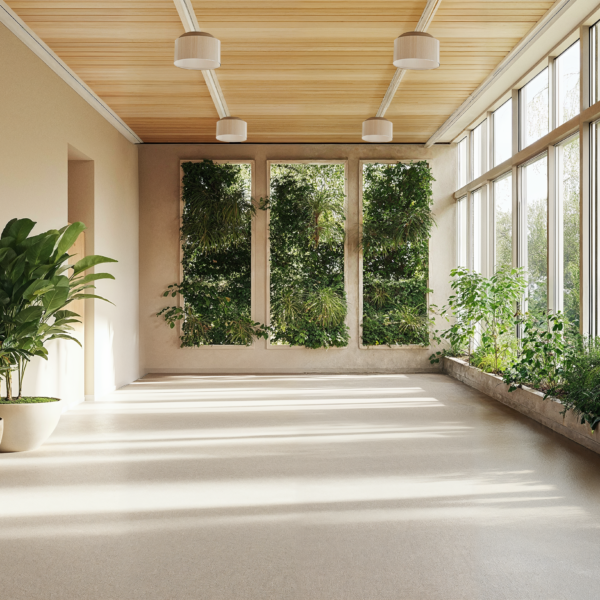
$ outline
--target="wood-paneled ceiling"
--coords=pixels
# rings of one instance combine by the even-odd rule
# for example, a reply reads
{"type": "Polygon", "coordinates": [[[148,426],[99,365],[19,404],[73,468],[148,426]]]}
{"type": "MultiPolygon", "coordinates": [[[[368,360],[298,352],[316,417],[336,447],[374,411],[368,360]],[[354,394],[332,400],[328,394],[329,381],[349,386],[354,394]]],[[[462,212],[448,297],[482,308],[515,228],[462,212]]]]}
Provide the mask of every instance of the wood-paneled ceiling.
{"type": "MultiPolygon", "coordinates": [[[[375,115],[396,68],[392,65],[393,41],[400,34],[415,29],[427,0],[192,0],[201,29],[209,32],[222,41],[222,67],[216,70],[231,114],[248,121],[248,142],[361,142],[362,121],[375,115]]],[[[185,31],[172,0],[7,0],[8,5],[141,137],[145,142],[215,142],[215,126],[218,116],[201,73],[181,70],[173,66],[174,40],[185,31]]],[[[441,42],[441,66],[438,70],[407,73],[385,117],[394,122],[394,143],[425,142],[482,81],[552,5],[553,1],[443,0],[428,31],[441,42]]]]}

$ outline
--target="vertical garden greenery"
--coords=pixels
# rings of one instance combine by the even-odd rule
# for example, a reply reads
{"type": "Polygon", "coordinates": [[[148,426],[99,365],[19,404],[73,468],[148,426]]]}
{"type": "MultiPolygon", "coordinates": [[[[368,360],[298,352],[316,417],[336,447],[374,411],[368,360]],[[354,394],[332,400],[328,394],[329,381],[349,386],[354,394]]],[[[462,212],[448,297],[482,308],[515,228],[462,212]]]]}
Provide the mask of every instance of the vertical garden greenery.
{"type": "Polygon", "coordinates": [[[362,338],[364,346],[385,345],[427,344],[429,339],[427,309],[429,246],[430,231],[434,223],[431,207],[432,203],[432,175],[427,161],[409,164],[368,164],[363,167],[363,231],[362,238],[363,260],[363,325],[362,338]]]}
{"type": "Polygon", "coordinates": [[[158,312],[172,328],[181,321],[181,347],[230,344],[237,345],[249,345],[255,336],[265,336],[265,329],[251,319],[251,224],[255,209],[250,193],[251,174],[249,164],[216,164],[208,160],[196,163],[190,162],[182,164],[183,174],[182,202],[183,206],[181,233],[183,256],[182,260],[183,278],[181,284],[172,284],[164,295],[175,297],[181,293],[183,306],[168,307],[158,312]]]}
{"type": "Polygon", "coordinates": [[[348,329],[345,323],[347,308],[344,285],[345,193],[345,174],[343,165],[281,164],[271,166],[270,225],[270,285],[272,342],[312,348],[347,345],[349,338],[348,329]]]}

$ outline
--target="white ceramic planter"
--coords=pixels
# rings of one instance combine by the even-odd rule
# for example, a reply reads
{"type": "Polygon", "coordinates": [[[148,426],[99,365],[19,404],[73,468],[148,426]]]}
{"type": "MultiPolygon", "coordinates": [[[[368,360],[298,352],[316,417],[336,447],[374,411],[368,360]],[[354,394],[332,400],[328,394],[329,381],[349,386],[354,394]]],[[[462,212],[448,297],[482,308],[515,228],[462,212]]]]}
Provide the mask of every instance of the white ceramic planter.
{"type": "Polygon", "coordinates": [[[31,450],[36,448],[43,444],[56,428],[61,415],[63,404],[61,400],[52,402],[23,404],[0,404],[0,417],[4,425],[4,431],[0,443],[0,452],[15,452],[31,450]]]}
{"type": "Polygon", "coordinates": [[[461,360],[450,357],[443,357],[443,372],[464,383],[484,393],[494,399],[533,419],[560,434],[600,454],[600,427],[592,432],[588,424],[581,424],[579,417],[572,411],[568,411],[563,417],[562,412],[564,408],[560,401],[552,398],[544,399],[544,395],[540,392],[524,386],[512,392],[508,391],[509,387],[501,378],[495,375],[486,373],[461,360]]]}

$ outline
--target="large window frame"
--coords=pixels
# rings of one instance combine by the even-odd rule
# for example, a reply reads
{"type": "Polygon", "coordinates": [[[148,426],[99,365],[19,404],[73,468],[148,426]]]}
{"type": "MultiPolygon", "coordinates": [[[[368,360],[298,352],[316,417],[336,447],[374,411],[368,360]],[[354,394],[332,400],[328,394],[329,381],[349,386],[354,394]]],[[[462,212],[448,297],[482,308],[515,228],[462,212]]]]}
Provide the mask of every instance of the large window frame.
{"type": "MultiPolygon", "coordinates": [[[[488,128],[485,153],[488,158],[481,176],[473,178],[455,192],[455,199],[470,198],[473,192],[480,189],[487,199],[483,204],[487,220],[481,229],[489,234],[482,239],[481,261],[483,274],[491,275],[494,269],[495,241],[493,182],[512,170],[512,203],[513,267],[519,266],[522,245],[523,217],[519,209],[522,196],[519,183],[520,167],[547,152],[548,158],[548,309],[554,311],[562,309],[560,282],[561,223],[558,172],[559,146],[575,135],[579,135],[580,146],[579,185],[580,214],[580,329],[583,334],[600,335],[600,272],[600,243],[598,235],[600,228],[600,23],[590,19],[584,22],[556,45],[548,55],[504,93],[455,140],[469,139],[469,151],[473,152],[472,132],[487,118],[488,128]],[[548,96],[549,132],[523,148],[521,122],[523,115],[520,90],[544,70],[548,68],[548,96]],[[578,41],[580,50],[579,95],[579,113],[561,125],[557,114],[558,92],[554,61],[578,41]],[[499,164],[494,160],[493,133],[493,113],[508,101],[512,102],[512,152],[510,158],[499,164]]],[[[473,240],[469,238],[468,246],[473,249],[473,240]]],[[[474,158],[470,155],[467,162],[472,165],[474,158]]],[[[473,260],[471,255],[468,264],[472,268],[473,260]]],[[[472,227],[467,233],[472,237],[472,227]]]]}

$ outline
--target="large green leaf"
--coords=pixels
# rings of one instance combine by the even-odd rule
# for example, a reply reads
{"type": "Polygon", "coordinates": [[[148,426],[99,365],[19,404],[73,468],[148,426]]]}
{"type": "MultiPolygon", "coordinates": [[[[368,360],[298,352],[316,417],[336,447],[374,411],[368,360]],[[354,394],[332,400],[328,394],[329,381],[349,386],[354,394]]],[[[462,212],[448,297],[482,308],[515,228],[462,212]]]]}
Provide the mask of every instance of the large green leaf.
{"type": "Polygon", "coordinates": [[[69,250],[75,242],[80,234],[86,229],[85,225],[81,222],[75,222],[67,227],[67,228],[62,235],[58,244],[56,254],[59,257],[69,250]]]}
{"type": "Polygon", "coordinates": [[[3,238],[10,237],[14,238],[15,244],[19,244],[25,240],[34,227],[36,223],[29,219],[25,218],[26,219],[13,219],[6,224],[1,236],[3,238]]]}
{"type": "Polygon", "coordinates": [[[47,314],[55,312],[65,305],[68,299],[69,293],[69,287],[59,286],[44,294],[42,298],[42,302],[47,314]]]}
{"type": "Polygon", "coordinates": [[[26,247],[25,254],[28,262],[32,265],[37,266],[42,265],[48,261],[54,250],[59,235],[57,231],[48,231],[28,239],[22,244],[26,247]]]}
{"type": "Polygon", "coordinates": [[[89,274],[79,278],[73,279],[71,285],[75,284],[78,286],[83,285],[90,282],[102,279],[110,279],[114,280],[115,278],[114,276],[108,273],[95,273],[93,274],[89,274]]]}
{"type": "Polygon", "coordinates": [[[106,263],[114,263],[118,262],[117,260],[102,256],[98,255],[91,255],[85,257],[76,263],[73,267],[73,277],[99,264],[106,263]]]}
{"type": "Polygon", "coordinates": [[[72,300],[77,299],[97,299],[102,300],[114,305],[114,303],[100,296],[92,294],[77,294],[71,298],[72,300]]]}
{"type": "Polygon", "coordinates": [[[43,315],[43,308],[39,306],[30,306],[19,312],[15,317],[15,321],[19,323],[23,323],[35,321],[39,321],[43,315]]]}
{"type": "Polygon", "coordinates": [[[23,293],[23,298],[27,300],[31,300],[36,296],[40,296],[53,289],[54,287],[50,282],[41,279],[37,279],[32,282],[29,286],[23,293]]]}

